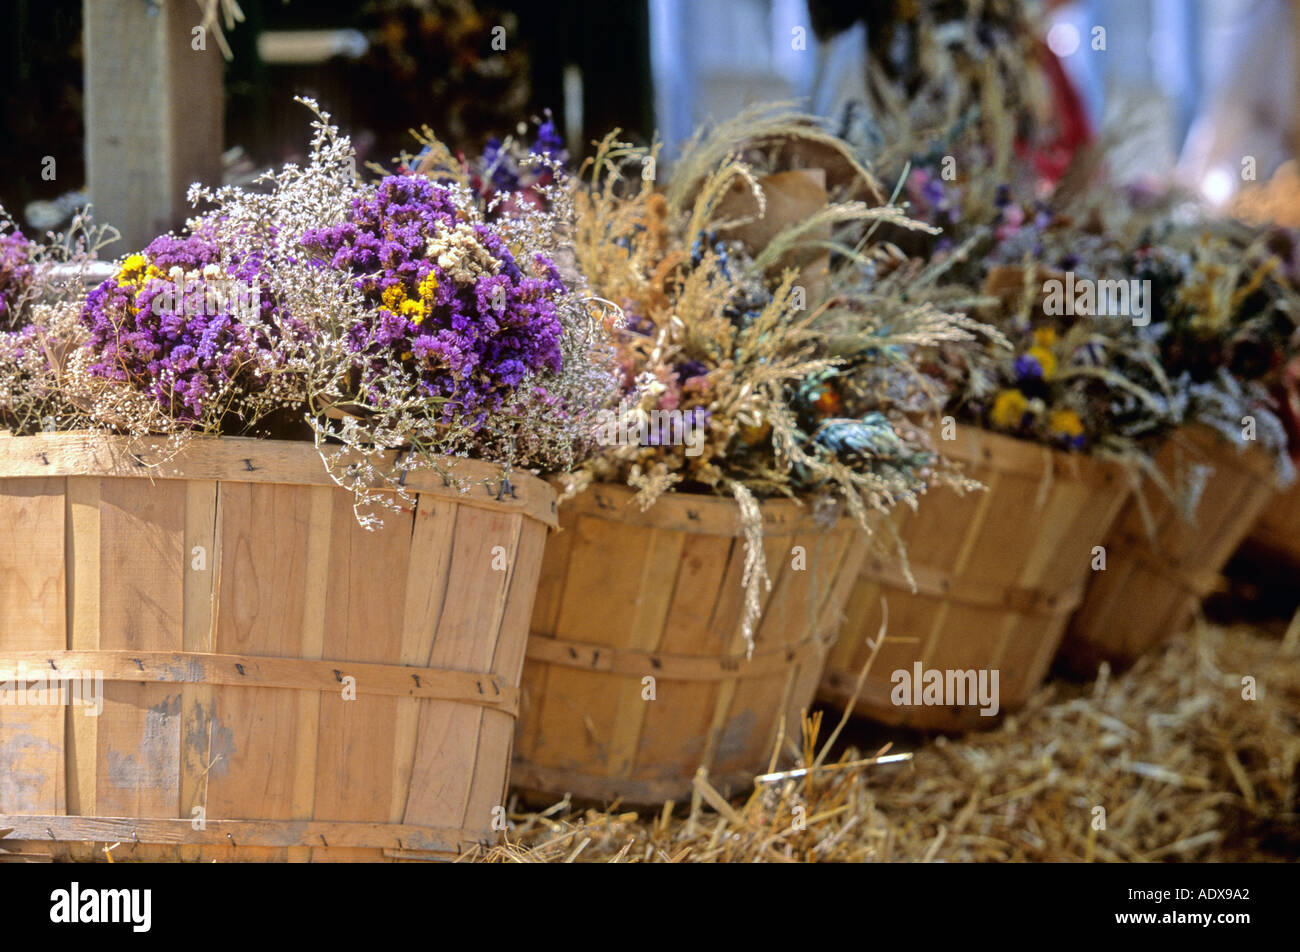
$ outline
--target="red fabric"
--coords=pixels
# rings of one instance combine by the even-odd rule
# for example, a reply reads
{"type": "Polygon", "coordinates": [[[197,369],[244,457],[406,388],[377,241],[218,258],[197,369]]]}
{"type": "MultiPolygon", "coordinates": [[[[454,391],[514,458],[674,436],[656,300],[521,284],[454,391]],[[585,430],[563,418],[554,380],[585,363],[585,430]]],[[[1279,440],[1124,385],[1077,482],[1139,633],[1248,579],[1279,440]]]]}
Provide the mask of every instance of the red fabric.
{"type": "Polygon", "coordinates": [[[1082,99],[1056,56],[1041,39],[1037,44],[1041,64],[1052,93],[1054,135],[1036,146],[1022,141],[1017,143],[1017,150],[1023,158],[1031,162],[1040,177],[1053,184],[1061,178],[1078,151],[1093,141],[1093,132],[1082,99]]]}

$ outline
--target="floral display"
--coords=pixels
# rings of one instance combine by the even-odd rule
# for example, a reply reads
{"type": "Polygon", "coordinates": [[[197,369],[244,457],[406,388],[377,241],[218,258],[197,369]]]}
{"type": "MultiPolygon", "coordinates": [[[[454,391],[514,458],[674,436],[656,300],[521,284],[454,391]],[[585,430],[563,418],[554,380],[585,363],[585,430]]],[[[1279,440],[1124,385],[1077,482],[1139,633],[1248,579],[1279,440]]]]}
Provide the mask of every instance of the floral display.
{"type": "Polygon", "coordinates": [[[93,424],[133,435],[166,434],[178,449],[193,434],[255,434],[314,440],[333,479],[356,494],[359,519],[370,526],[375,508],[407,505],[406,473],[463,454],[536,470],[564,470],[594,446],[593,418],[616,394],[608,308],[594,301],[577,273],[558,268],[573,209],[562,184],[538,185],[547,202],[488,221],[488,201],[465,184],[408,170],[371,184],[357,180],[350,142],[318,110],[310,162],[266,174],[255,189],[192,187],[191,200],[208,206],[180,235],[165,235],[119,262],[114,274],[85,297],[59,369],[61,391],[93,424]]]}
{"type": "Polygon", "coordinates": [[[500,236],[487,225],[460,221],[451,191],[418,176],[386,177],[372,196],[355,200],[349,221],[302,236],[304,246],[328,255],[331,267],[357,274],[355,286],[375,309],[352,328],[349,341],[361,367],[360,386],[375,396],[374,374],[384,374],[393,354],[412,362],[421,392],[439,403],[443,421],[463,414],[477,426],[530,374],[559,371],[561,325],[555,309],[566,289],[554,263],[541,254],[524,263],[526,274],[500,236]]]}

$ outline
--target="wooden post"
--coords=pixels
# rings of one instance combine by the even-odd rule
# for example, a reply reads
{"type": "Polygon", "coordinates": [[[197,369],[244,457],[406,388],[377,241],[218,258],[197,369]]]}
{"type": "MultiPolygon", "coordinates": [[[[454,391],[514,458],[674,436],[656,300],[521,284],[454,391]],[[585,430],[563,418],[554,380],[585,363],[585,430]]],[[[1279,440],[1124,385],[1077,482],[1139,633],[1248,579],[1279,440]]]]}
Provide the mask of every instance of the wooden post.
{"type": "Polygon", "coordinates": [[[193,30],[201,24],[201,8],[191,0],[84,0],[85,86],[87,177],[96,220],[117,227],[124,240],[109,251],[119,255],[143,247],[155,236],[181,224],[191,211],[184,195],[192,181],[220,185],[223,116],[222,59],[213,36],[196,37],[193,30]]]}

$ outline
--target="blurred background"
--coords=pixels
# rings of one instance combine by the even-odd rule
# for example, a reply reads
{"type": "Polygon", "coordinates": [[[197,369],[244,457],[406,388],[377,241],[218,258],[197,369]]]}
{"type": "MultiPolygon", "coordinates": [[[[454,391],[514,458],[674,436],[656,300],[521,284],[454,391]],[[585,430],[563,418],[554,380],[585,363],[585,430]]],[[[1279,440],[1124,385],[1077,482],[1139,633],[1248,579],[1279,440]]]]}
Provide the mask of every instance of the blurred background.
{"type": "Polygon", "coordinates": [[[1127,180],[1180,181],[1216,204],[1230,203],[1243,182],[1242,157],[1251,157],[1253,176],[1264,182],[1297,153],[1296,4],[1285,0],[1079,0],[1047,3],[955,0],[551,0],[540,2],[449,0],[5,0],[0,92],[5,148],[0,151],[0,202],[28,232],[55,228],[88,200],[132,242],[178,224],[185,214],[184,189],[194,179],[246,182],[262,167],[300,157],[307,140],[307,115],[292,96],[313,95],[353,137],[362,159],[391,167],[400,150],[417,148],[408,130],[426,123],[450,146],[473,154],[489,139],[549,110],[576,159],[615,126],[635,142],[661,137],[668,161],[699,122],[731,116],[752,102],[797,98],[849,134],[867,85],[867,57],[906,68],[906,26],[925,7],[961,15],[974,7],[1014,7],[1034,19],[1070,142],[1106,138],[1118,173],[1127,180]]]}

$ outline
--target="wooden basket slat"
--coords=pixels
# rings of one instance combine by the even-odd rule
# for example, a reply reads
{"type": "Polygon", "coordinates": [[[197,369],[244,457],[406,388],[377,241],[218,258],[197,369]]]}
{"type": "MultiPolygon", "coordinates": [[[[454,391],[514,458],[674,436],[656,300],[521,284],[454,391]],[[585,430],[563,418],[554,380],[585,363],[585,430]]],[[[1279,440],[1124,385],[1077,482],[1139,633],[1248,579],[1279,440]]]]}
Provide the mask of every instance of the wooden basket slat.
{"type": "Polygon", "coordinates": [[[724,591],[727,574],[733,570],[733,552],[743,560],[743,542],[730,537],[686,534],[683,542],[681,559],[676,572],[672,599],[668,611],[672,624],[665,623],[659,647],[666,653],[686,655],[715,656],[723,653],[727,641],[713,626],[724,591]]]}
{"type": "Polygon", "coordinates": [[[405,848],[402,852],[431,854],[454,852],[463,831],[425,826],[333,821],[287,822],[251,820],[211,820],[205,829],[196,829],[188,818],[92,817],[57,815],[7,816],[14,831],[11,840],[32,838],[49,845],[70,846],[83,839],[99,842],[121,841],[122,848],[113,856],[137,861],[154,851],[174,856],[188,845],[200,845],[205,856],[210,851],[252,850],[234,854],[243,859],[250,855],[266,855],[286,848],[296,849],[295,843],[324,840],[345,851],[367,848],[377,857],[381,850],[398,849],[399,840],[405,848]],[[370,848],[371,843],[381,844],[378,848],[370,848]]]}
{"type": "MultiPolygon", "coordinates": [[[[556,631],[557,620],[563,599],[569,559],[575,534],[569,530],[551,534],[546,541],[532,614],[528,623],[531,630],[556,631]]],[[[542,724],[541,711],[546,697],[550,666],[530,661],[526,652],[520,684],[524,686],[520,701],[521,705],[515,744],[535,751],[539,744],[539,732],[542,724]]]]}
{"type": "MultiPolygon", "coordinates": [[[[91,661],[104,671],[105,711],[99,719],[57,706],[20,709],[49,720],[56,747],[40,775],[60,788],[59,796],[20,801],[0,783],[0,820],[72,814],[39,849],[72,858],[103,859],[96,832],[128,829],[133,840],[114,848],[115,859],[256,860],[440,859],[467,841],[491,837],[491,807],[503,802],[523,648],[554,490],[525,474],[515,477],[515,490],[529,505],[464,503],[454,493],[418,492],[416,509],[386,514],[384,529],[368,533],[355,522],[350,493],[313,481],[293,484],[314,449],[307,445],[217,447],[195,440],[202,471],[187,479],[182,456],[164,479],[113,475],[128,446],[124,439],[58,443],[42,438],[9,438],[0,461],[20,461],[19,476],[0,479],[0,528],[16,513],[30,522],[30,493],[43,490],[42,530],[0,540],[0,570],[19,558],[55,594],[44,600],[0,589],[0,662],[54,654],[57,663],[91,661]],[[232,453],[258,452],[253,464],[286,460],[286,473],[230,480],[210,470],[232,453]],[[50,451],[68,468],[77,454],[104,475],[28,476],[32,459],[50,451]],[[353,702],[328,677],[346,669],[358,678],[353,702]],[[204,806],[209,829],[188,835],[194,806],[204,806]],[[493,568],[493,548],[503,546],[506,571],[493,568]]],[[[22,571],[3,572],[0,586],[30,585],[22,571]]],[[[20,722],[0,707],[0,740],[20,722]]],[[[2,848],[21,852],[26,844],[10,836],[2,848]]]]}
{"type": "MultiPolygon", "coordinates": [[[[478,714],[476,756],[481,762],[500,764],[500,770],[477,769],[472,772],[462,825],[489,829],[493,822],[493,809],[504,809],[509,759],[511,752],[514,717],[484,708],[478,714]]],[[[507,550],[508,566],[520,565],[519,550],[525,544],[524,533],[528,531],[519,517],[513,515],[502,517],[493,514],[494,524],[500,527],[486,534],[488,541],[507,550]]],[[[482,646],[487,650],[475,660],[478,669],[497,673],[518,668],[526,640],[521,636],[516,642],[504,645],[497,638],[482,646]]],[[[502,629],[514,581],[511,570],[503,572],[493,571],[492,580],[496,584],[491,603],[494,610],[490,623],[494,631],[502,629]]],[[[541,547],[531,549],[535,558],[541,558],[541,547]]],[[[520,631],[525,633],[527,623],[524,619],[520,631]]],[[[535,561],[527,568],[530,573],[534,571],[535,561]]]]}
{"type": "MultiPolygon", "coordinates": [[[[405,591],[400,655],[402,665],[430,666],[438,620],[449,595],[450,560],[458,510],[453,502],[423,494],[416,505],[405,591]]],[[[393,800],[390,806],[390,822],[404,822],[411,807],[411,795],[423,703],[413,698],[398,701],[394,725],[393,800]]]]}
{"type": "MultiPolygon", "coordinates": [[[[62,549],[65,533],[64,479],[0,480],[0,608],[12,621],[16,647],[35,650],[62,646],[65,636],[64,601],[66,588],[62,549]]],[[[15,705],[0,709],[0,802],[10,802],[27,812],[62,812],[67,804],[64,711],[61,707],[15,705]]],[[[18,666],[0,665],[4,677],[18,675],[18,666]]]]}
{"type": "Polygon", "coordinates": [[[84,651],[46,649],[5,652],[8,662],[61,672],[95,670],[107,681],[143,684],[151,683],[183,686],[195,684],[231,686],[242,688],[287,688],[339,694],[346,675],[363,682],[368,695],[453,701],[511,713],[517,708],[518,692],[496,673],[361,662],[198,652],[123,649],[84,651]]]}
{"type": "MultiPolygon", "coordinates": [[[[774,735],[776,721],[784,715],[785,677],[729,678],[716,682],[712,716],[702,758],[703,765],[725,778],[744,771],[747,764],[752,772],[757,772],[770,754],[770,738],[774,735]],[[754,704],[756,691],[761,703],[754,704]]],[[[743,608],[743,586],[744,546],[733,546],[729,577],[724,580],[723,594],[715,608],[714,624],[720,635],[730,631],[730,640],[723,653],[733,656],[744,652],[743,628],[738,624],[743,608]]],[[[782,533],[763,535],[763,546],[772,588],[761,595],[763,616],[755,633],[755,642],[763,633],[763,622],[783,593],[783,583],[789,568],[788,550],[791,536],[782,533]]],[[[779,628],[774,646],[787,643],[788,629],[779,628]]],[[[730,780],[723,780],[722,786],[730,786],[730,780]]],[[[774,613],[784,614],[780,607],[774,613]]]]}
{"type": "Polygon", "coordinates": [[[1230,488],[1225,485],[1224,499],[1213,499],[1203,508],[1218,515],[1217,525],[1207,562],[1221,570],[1236,550],[1249,529],[1243,530],[1242,525],[1250,526],[1267,506],[1276,489],[1274,473],[1263,468],[1263,461],[1257,455],[1253,461],[1256,465],[1252,468],[1248,462],[1239,458],[1236,462],[1238,471],[1245,470],[1249,475],[1230,488]],[[1221,504],[1221,508],[1209,508],[1221,504]]]}
{"type": "MultiPolygon", "coordinates": [[[[66,624],[68,646],[75,650],[94,650],[99,647],[100,547],[100,480],[96,477],[70,477],[66,479],[65,532],[66,624]]],[[[68,814],[97,815],[97,802],[99,748],[98,743],[99,717],[83,717],[69,711],[67,718],[67,767],[68,791],[67,810],[68,814]]],[[[95,858],[93,844],[69,844],[70,858],[85,861],[95,858]]]]}
{"type": "MultiPolygon", "coordinates": [[[[669,610],[673,604],[686,535],[652,528],[642,566],[637,595],[622,648],[635,652],[655,651],[661,649],[669,610]]],[[[643,739],[647,713],[651,706],[643,697],[643,683],[638,679],[625,677],[618,680],[616,714],[611,732],[607,757],[614,775],[624,777],[632,775],[643,739]]]]}
{"type": "MultiPolygon", "coordinates": [[[[485,736],[500,725],[494,720],[485,725],[484,710],[435,701],[426,704],[420,719],[420,733],[406,815],[407,823],[428,823],[428,817],[453,816],[456,823],[487,831],[492,825],[491,807],[499,803],[505,789],[510,730],[500,731],[501,737],[485,736]],[[452,764],[447,759],[455,738],[474,738],[473,744],[461,744],[452,764]]],[[[467,509],[458,513],[446,586],[447,594],[434,637],[432,656],[437,667],[488,672],[493,664],[498,639],[482,637],[484,630],[503,631],[505,601],[511,590],[509,571],[492,568],[498,546],[503,550],[507,565],[518,555],[521,526],[517,515],[467,509]]],[[[527,635],[522,627],[515,634],[521,640],[527,635]]]]}
{"type": "MultiPolygon", "coordinates": [[[[731,706],[737,711],[770,709],[770,716],[760,717],[760,732],[767,734],[762,747],[771,752],[783,725],[787,733],[800,724],[803,713],[810,705],[823,671],[825,646],[839,629],[836,623],[828,631],[824,628],[829,600],[834,597],[848,551],[860,552],[865,547],[853,544],[850,533],[816,534],[802,532],[784,539],[770,556],[781,570],[758,630],[757,641],[768,646],[796,644],[800,638],[816,640],[816,646],[787,667],[776,682],[758,678],[738,682],[731,706]],[[805,568],[797,571],[793,569],[795,545],[802,548],[805,568]],[[775,693],[779,703],[770,704],[775,693]]],[[[744,771],[754,745],[742,741],[736,744],[735,760],[720,755],[717,766],[724,774],[744,771]]],[[[797,735],[789,739],[798,742],[797,735]]]]}
{"type": "MultiPolygon", "coordinates": [[[[535,603],[537,584],[548,539],[552,534],[531,520],[521,520],[521,525],[517,553],[511,571],[506,612],[500,624],[503,632],[527,632],[535,603]]],[[[527,637],[499,639],[491,670],[505,682],[512,685],[518,685],[526,660],[527,637]]],[[[506,733],[513,743],[514,727],[513,719],[506,733]]]]}
{"type": "MultiPolygon", "coordinates": [[[[214,651],[218,587],[217,581],[221,576],[220,520],[218,496],[219,484],[213,480],[197,480],[184,483],[186,490],[183,553],[190,563],[184,574],[182,647],[185,652],[210,653],[214,651]]],[[[217,765],[211,763],[206,743],[213,706],[213,689],[210,685],[194,683],[180,685],[181,738],[179,803],[181,815],[191,814],[196,807],[205,807],[209,801],[212,771],[217,765]]],[[[201,857],[201,846],[186,844],[178,847],[177,859],[197,862],[201,857]]],[[[229,769],[228,759],[219,766],[229,769]]]]}
{"type": "MultiPolygon", "coordinates": [[[[324,656],[339,661],[386,663],[401,657],[405,594],[415,513],[386,513],[383,528],[373,532],[365,530],[352,518],[352,499],[345,494],[336,494],[333,503],[329,575],[325,592],[327,619],[324,643],[324,656]]],[[[356,700],[338,701],[323,695],[320,711],[315,820],[388,822],[394,793],[393,779],[395,755],[392,727],[396,722],[398,698],[368,694],[363,678],[356,683],[356,700]]],[[[364,851],[334,850],[313,853],[313,861],[374,858],[364,851]]]]}
{"type": "MultiPolygon", "coordinates": [[[[206,637],[197,632],[199,649],[218,654],[301,658],[303,618],[309,595],[305,576],[308,538],[299,528],[310,520],[310,495],[284,485],[195,482],[188,482],[187,536],[205,531],[213,537],[206,572],[194,571],[193,547],[187,545],[186,595],[195,594],[197,605],[186,605],[187,617],[201,610],[202,592],[194,583],[216,585],[214,626],[206,637]],[[208,512],[199,512],[194,490],[207,485],[215,486],[208,512]],[[266,553],[276,568],[274,576],[265,576],[252,553],[266,553]]],[[[275,754],[289,747],[297,737],[298,700],[293,691],[253,691],[214,682],[182,687],[184,702],[183,759],[195,777],[193,797],[182,791],[182,817],[199,805],[212,817],[251,817],[280,820],[293,819],[292,800],[295,764],[275,754]],[[244,738],[236,749],[233,738],[244,738]]],[[[230,861],[240,849],[246,859],[268,860],[282,857],[265,847],[207,844],[198,850],[203,861],[230,861]]]]}
{"type": "MultiPolygon", "coordinates": [[[[239,437],[190,440],[180,455],[162,439],[127,440],[89,431],[44,434],[0,440],[0,472],[12,477],[100,476],[147,480],[152,483],[171,480],[209,480],[333,487],[337,485],[323,466],[321,457],[310,444],[239,437]]],[[[517,473],[511,478],[508,491],[502,486],[499,468],[481,460],[444,457],[445,468],[454,479],[466,484],[466,492],[431,469],[418,469],[409,473],[403,486],[410,492],[446,497],[463,506],[499,511],[518,511],[552,527],[556,526],[555,493],[546,483],[526,473],[517,473]]],[[[392,460],[396,451],[386,454],[384,460],[392,460]]]]}
{"type": "MultiPolygon", "coordinates": [[[[299,641],[302,660],[324,660],[325,630],[329,623],[326,600],[322,595],[329,583],[334,515],[336,510],[333,491],[324,486],[312,486],[304,491],[308,499],[306,524],[302,528],[305,538],[304,587],[309,596],[305,602],[299,641]]],[[[295,821],[306,821],[315,817],[316,785],[320,740],[320,716],[324,698],[320,691],[298,690],[295,699],[295,734],[292,761],[293,776],[290,816],[295,821]]],[[[314,845],[287,847],[286,859],[291,862],[310,862],[314,857],[325,855],[314,845]]]]}
{"type": "Polygon", "coordinates": [[[861,613],[851,604],[855,598],[865,601],[876,598],[879,590],[873,591],[872,586],[859,584],[863,568],[869,556],[870,548],[864,545],[847,547],[834,587],[829,590],[819,618],[819,631],[836,637],[829,637],[819,679],[835,664],[838,657],[851,658],[859,645],[876,636],[876,632],[844,632],[844,621],[861,613]]]}
{"type": "MultiPolygon", "coordinates": [[[[720,600],[728,585],[736,583],[733,551],[743,560],[743,543],[731,537],[720,535],[682,535],[682,554],[676,569],[673,591],[658,647],[665,653],[689,657],[726,656],[727,645],[713,626],[720,600]]],[[[627,764],[618,776],[627,779],[637,776],[642,784],[657,781],[677,797],[682,793],[681,763],[700,762],[713,718],[717,693],[717,682],[669,682],[653,672],[656,679],[656,701],[642,703],[645,709],[640,742],[634,763],[627,764]]],[[[641,699],[639,678],[633,682],[641,699]]]]}
{"type": "MultiPolygon", "coordinates": [[[[570,532],[569,569],[557,618],[556,636],[573,641],[614,648],[627,633],[624,615],[627,606],[636,605],[654,528],[640,525],[628,527],[625,535],[618,524],[580,513],[565,531],[570,532]]],[[[537,761],[543,765],[573,768],[592,757],[608,757],[608,739],[599,740],[593,726],[615,724],[621,699],[619,691],[602,689],[604,682],[597,674],[554,666],[547,673],[545,694],[529,689],[539,723],[536,731],[537,761]]]]}
{"type": "MultiPolygon", "coordinates": [[[[814,696],[824,670],[826,651],[838,633],[842,618],[842,607],[848,592],[846,577],[857,573],[861,554],[865,553],[865,545],[853,545],[849,535],[841,533],[832,535],[799,535],[793,543],[802,547],[807,557],[806,571],[788,574],[800,578],[800,590],[793,594],[787,593],[785,600],[786,611],[770,612],[767,617],[787,616],[788,632],[809,631],[815,642],[813,649],[788,671],[779,708],[787,725],[798,724],[814,696]],[[808,605],[806,610],[796,607],[801,603],[808,605]]],[[[777,742],[777,728],[782,722],[778,719],[772,726],[773,735],[768,744],[770,750],[777,742]]]]}
{"type": "MultiPolygon", "coordinates": [[[[183,553],[185,486],[179,482],[152,484],[142,480],[102,480],[100,491],[100,647],[104,649],[178,650],[182,647],[184,573],[189,564],[183,553]]],[[[104,683],[104,708],[98,728],[97,808],[115,816],[172,817],[178,816],[180,763],[180,691],[172,685],[104,683]]]]}

